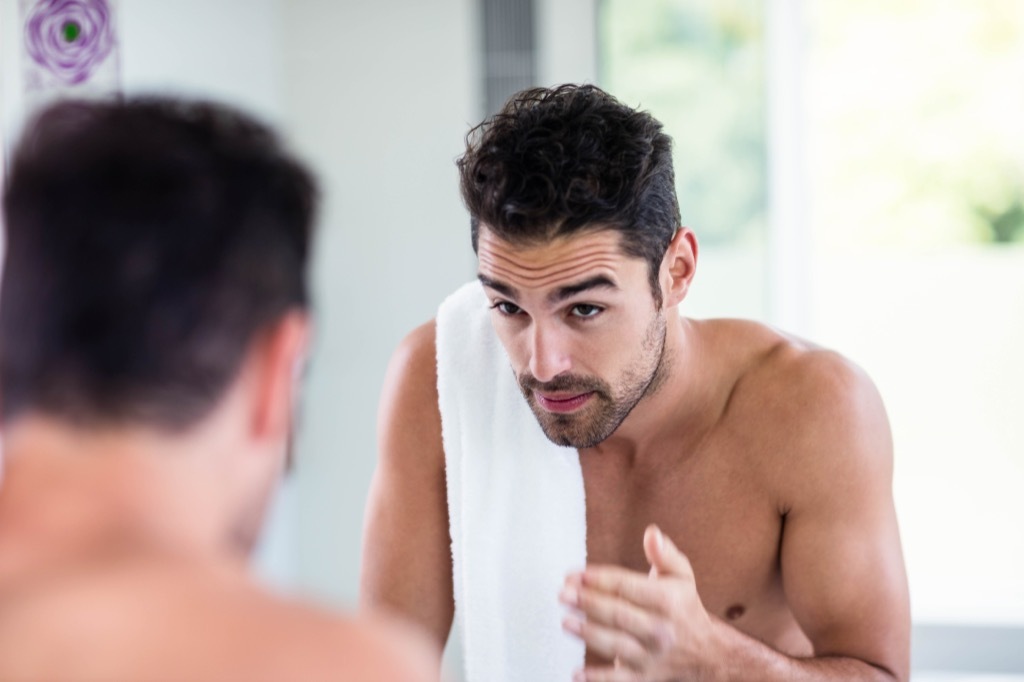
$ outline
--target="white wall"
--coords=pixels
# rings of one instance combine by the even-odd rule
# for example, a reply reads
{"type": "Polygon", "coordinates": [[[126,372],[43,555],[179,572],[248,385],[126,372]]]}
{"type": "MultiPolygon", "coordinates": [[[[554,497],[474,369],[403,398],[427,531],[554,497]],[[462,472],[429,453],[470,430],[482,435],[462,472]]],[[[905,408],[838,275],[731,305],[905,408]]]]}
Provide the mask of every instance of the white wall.
{"type": "Polygon", "coordinates": [[[568,83],[596,83],[598,78],[597,31],[597,0],[535,0],[535,29],[537,41],[537,85],[549,86],[568,83]]]}
{"type": "Polygon", "coordinates": [[[120,0],[119,32],[121,37],[123,86],[128,93],[156,90],[210,97],[239,106],[275,124],[282,122],[285,103],[282,98],[282,64],[279,35],[278,0],[120,0]]]}
{"type": "Polygon", "coordinates": [[[468,126],[478,117],[475,3],[470,0],[391,0],[386,3],[321,0],[293,0],[283,3],[286,128],[321,176],[325,196],[316,264],[317,346],[308,381],[296,479],[295,541],[299,588],[336,603],[351,603],[356,597],[363,508],[376,454],[375,417],[381,382],[390,353],[407,331],[432,317],[443,296],[474,275],[467,218],[459,200],[454,163],[468,126]]]}

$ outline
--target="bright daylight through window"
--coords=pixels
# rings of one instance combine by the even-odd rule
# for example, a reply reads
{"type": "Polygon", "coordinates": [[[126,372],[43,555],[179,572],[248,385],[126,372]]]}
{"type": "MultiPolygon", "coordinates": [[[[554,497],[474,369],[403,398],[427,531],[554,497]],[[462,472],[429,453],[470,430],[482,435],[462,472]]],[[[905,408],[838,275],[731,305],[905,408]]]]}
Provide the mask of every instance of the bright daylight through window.
{"type": "MultiPolygon", "coordinates": [[[[803,182],[801,200],[806,217],[804,334],[851,357],[872,375],[887,402],[896,444],[896,496],[917,622],[1024,624],[1024,320],[1024,4],[1017,0],[951,1],[831,0],[806,3],[799,63],[803,182]]],[[[692,302],[683,311],[698,316],[755,316],[770,322],[772,256],[769,249],[766,105],[774,91],[766,44],[766,3],[752,0],[602,0],[599,28],[602,83],[631,105],[642,105],[663,120],[676,141],[677,180],[683,218],[701,238],[702,260],[692,302]]]]}

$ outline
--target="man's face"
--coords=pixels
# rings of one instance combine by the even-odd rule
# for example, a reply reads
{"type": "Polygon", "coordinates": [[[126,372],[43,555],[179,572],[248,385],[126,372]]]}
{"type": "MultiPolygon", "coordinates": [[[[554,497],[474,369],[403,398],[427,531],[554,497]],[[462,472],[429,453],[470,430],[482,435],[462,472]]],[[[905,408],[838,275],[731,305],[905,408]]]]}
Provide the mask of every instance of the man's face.
{"type": "Polygon", "coordinates": [[[606,229],[590,231],[532,246],[514,245],[498,238],[482,225],[478,245],[479,275],[491,304],[493,325],[511,360],[520,388],[548,438],[561,445],[582,448],[594,447],[611,435],[643,398],[657,388],[661,378],[666,329],[665,311],[655,308],[646,261],[622,253],[619,233],[606,229]]]}

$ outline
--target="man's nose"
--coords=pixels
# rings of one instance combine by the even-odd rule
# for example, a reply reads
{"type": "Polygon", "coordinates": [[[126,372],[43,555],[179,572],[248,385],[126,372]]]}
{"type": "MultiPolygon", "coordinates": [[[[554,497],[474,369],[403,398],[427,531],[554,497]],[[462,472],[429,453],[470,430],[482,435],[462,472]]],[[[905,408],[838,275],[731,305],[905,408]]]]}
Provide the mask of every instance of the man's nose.
{"type": "Polygon", "coordinates": [[[529,369],[534,378],[541,382],[548,382],[557,376],[570,370],[572,365],[568,337],[564,331],[545,324],[535,323],[532,328],[531,343],[531,352],[529,369]]]}

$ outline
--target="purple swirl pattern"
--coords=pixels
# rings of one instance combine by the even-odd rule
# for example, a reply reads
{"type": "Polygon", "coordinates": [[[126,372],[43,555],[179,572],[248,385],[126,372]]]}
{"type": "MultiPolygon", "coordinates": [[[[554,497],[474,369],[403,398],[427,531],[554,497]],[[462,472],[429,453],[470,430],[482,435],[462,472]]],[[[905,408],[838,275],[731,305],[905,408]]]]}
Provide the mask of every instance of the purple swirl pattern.
{"type": "Polygon", "coordinates": [[[26,21],[25,39],[27,52],[31,59],[66,85],[76,85],[86,81],[111,53],[116,43],[111,16],[111,10],[107,0],[39,0],[32,9],[26,21]]]}

